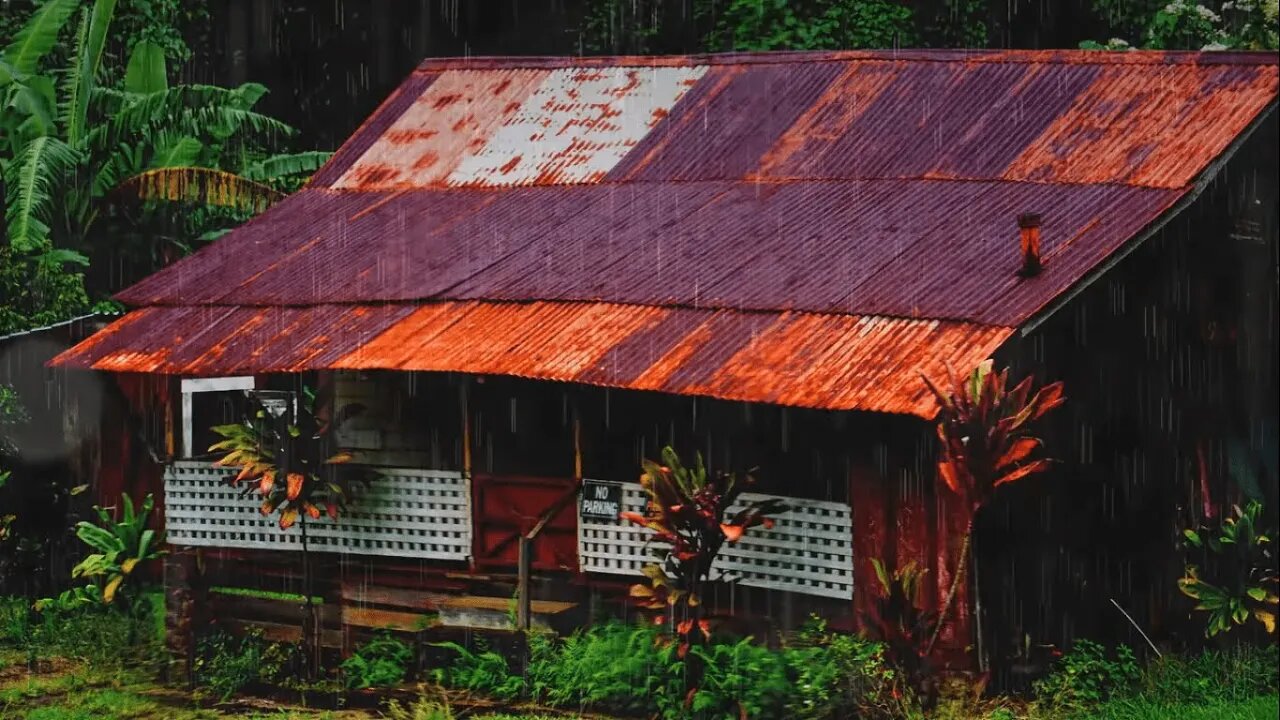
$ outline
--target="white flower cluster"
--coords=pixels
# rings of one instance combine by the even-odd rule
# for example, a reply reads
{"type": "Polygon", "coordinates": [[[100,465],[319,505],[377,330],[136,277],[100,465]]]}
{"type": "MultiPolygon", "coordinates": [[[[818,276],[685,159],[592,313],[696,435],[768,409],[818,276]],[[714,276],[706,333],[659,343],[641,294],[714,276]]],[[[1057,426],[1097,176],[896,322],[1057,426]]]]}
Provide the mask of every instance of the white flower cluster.
{"type": "MultiPolygon", "coordinates": [[[[1215,24],[1221,21],[1220,16],[1209,8],[1198,3],[1187,0],[1173,0],[1163,8],[1163,12],[1170,15],[1180,15],[1193,13],[1210,22],[1215,24]]],[[[1240,0],[1247,3],[1250,0],[1240,0]]]]}

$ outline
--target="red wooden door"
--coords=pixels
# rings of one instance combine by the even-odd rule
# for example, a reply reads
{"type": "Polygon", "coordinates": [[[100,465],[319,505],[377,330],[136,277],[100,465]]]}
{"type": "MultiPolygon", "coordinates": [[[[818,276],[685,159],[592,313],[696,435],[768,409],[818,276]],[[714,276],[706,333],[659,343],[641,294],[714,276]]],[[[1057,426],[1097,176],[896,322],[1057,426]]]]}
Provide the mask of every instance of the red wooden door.
{"type": "Polygon", "coordinates": [[[475,475],[473,479],[474,555],[477,568],[516,568],[518,555],[518,537],[530,531],[544,514],[559,503],[560,508],[533,542],[532,569],[576,572],[578,568],[577,539],[577,503],[572,498],[565,502],[566,495],[574,492],[577,483],[571,478],[557,478],[475,475]]]}

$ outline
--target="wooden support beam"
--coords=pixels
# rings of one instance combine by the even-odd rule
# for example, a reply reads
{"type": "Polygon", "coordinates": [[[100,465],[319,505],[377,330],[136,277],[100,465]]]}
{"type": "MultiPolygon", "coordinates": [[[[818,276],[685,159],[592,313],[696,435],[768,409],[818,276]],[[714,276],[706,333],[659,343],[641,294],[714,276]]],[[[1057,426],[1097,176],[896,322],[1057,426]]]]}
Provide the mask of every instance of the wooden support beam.
{"type": "Polygon", "coordinates": [[[516,628],[521,631],[527,631],[530,626],[531,611],[530,582],[530,572],[532,548],[532,538],[522,535],[519,539],[518,552],[517,615],[516,628]]]}

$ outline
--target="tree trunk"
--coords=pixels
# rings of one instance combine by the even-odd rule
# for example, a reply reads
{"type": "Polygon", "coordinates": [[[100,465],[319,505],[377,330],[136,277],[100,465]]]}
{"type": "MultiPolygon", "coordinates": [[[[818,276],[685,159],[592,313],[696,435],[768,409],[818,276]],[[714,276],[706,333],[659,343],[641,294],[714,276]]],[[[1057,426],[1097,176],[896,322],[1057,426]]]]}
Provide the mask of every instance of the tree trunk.
{"type": "Polygon", "coordinates": [[[969,551],[976,513],[971,515],[967,523],[955,571],[947,595],[939,612],[936,626],[925,650],[926,656],[931,654],[945,624],[960,584],[963,580],[968,565],[969,551]]]}

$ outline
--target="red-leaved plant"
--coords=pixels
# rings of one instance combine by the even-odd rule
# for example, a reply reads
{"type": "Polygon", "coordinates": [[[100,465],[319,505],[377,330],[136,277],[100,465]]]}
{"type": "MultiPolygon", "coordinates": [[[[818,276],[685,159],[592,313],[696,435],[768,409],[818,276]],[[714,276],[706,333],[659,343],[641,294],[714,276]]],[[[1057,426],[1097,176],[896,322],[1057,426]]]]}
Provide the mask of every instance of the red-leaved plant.
{"type": "Polygon", "coordinates": [[[262,408],[241,423],[216,426],[211,429],[223,439],[209,448],[211,452],[223,451],[227,452],[214,465],[240,469],[230,484],[247,483],[246,492],[256,491],[262,499],[260,510],[265,515],[279,512],[278,525],[287,530],[304,517],[318,519],[324,514],[335,520],[352,492],[346,478],[331,472],[330,466],[348,463],[353,460],[353,454],[345,452],[330,453],[327,448],[329,429],[326,400],[304,388],[302,410],[294,421],[283,420],[274,422],[262,408]]]}
{"type": "Polygon", "coordinates": [[[211,429],[224,439],[210,447],[210,451],[227,452],[215,465],[240,469],[230,484],[248,483],[243,493],[257,492],[262,499],[260,510],[264,516],[278,513],[279,528],[286,530],[297,524],[300,528],[306,616],[303,631],[303,642],[310,675],[318,666],[319,643],[313,642],[320,629],[312,603],[312,583],[306,528],[308,519],[319,521],[324,514],[335,522],[351,495],[351,480],[358,477],[367,485],[370,478],[368,473],[338,474],[335,466],[350,463],[355,457],[350,453],[329,451],[330,429],[362,410],[362,406],[355,405],[344,408],[342,416],[331,423],[331,405],[328,401],[332,386],[326,384],[318,395],[304,386],[298,417],[271,418],[264,405],[242,423],[216,426],[211,429]]]}
{"type": "Polygon", "coordinates": [[[755,482],[750,473],[742,477],[722,471],[709,476],[699,453],[693,468],[685,468],[672,448],[666,446],[661,453],[663,465],[644,459],[640,483],[649,498],[643,513],[623,512],[621,518],[655,531],[651,541],[670,546],[664,551],[662,562],[646,566],[643,571],[650,583],[632,585],[630,594],[642,608],[654,611],[655,624],[672,623],[680,640],[678,655],[683,659],[691,643],[700,643],[710,637],[709,623],[702,616],[702,603],[699,592],[724,544],[736,542],[751,528],[757,526],[772,527],[774,522],[769,516],[785,510],[781,500],[771,499],[740,504],[736,512],[730,513],[744,491],[755,482]]]}
{"type": "Polygon", "coordinates": [[[924,381],[941,406],[936,431],[941,442],[941,455],[938,465],[939,476],[950,490],[961,497],[969,514],[956,569],[926,651],[931,652],[943,626],[968,563],[972,532],[977,512],[991,500],[997,488],[1049,469],[1052,460],[1034,457],[1042,447],[1042,441],[1030,434],[1030,424],[1065,402],[1062,381],[1046,385],[1032,395],[1032,377],[1027,377],[1011,389],[1007,389],[1008,370],[993,372],[993,362],[988,359],[967,375],[955,377],[952,389],[946,393],[922,374],[924,381]]]}

